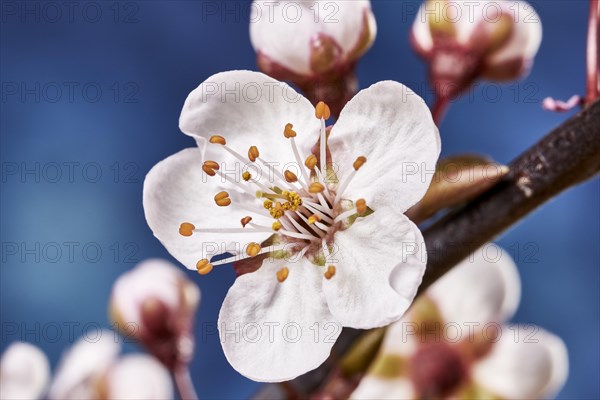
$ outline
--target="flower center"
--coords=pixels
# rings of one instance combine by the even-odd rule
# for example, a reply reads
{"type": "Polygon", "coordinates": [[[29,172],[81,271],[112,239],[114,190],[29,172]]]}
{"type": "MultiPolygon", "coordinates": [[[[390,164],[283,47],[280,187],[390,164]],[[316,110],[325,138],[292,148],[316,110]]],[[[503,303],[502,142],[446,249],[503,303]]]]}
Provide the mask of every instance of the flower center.
{"type": "MultiPolygon", "coordinates": [[[[212,263],[207,259],[198,260],[197,271],[203,275],[209,273],[216,265],[222,265],[263,254],[278,255],[277,252],[288,254],[312,255],[313,260],[325,260],[316,264],[325,267],[323,274],[329,280],[335,275],[336,267],[327,261],[331,258],[330,243],[336,230],[340,229],[347,220],[365,216],[368,208],[364,199],[359,199],[354,202],[341,199],[342,195],[356,173],[367,162],[366,157],[360,155],[352,165],[353,170],[340,182],[331,182],[327,178],[327,135],[325,121],[332,115],[326,103],[321,102],[316,106],[315,115],[321,122],[318,158],[316,154],[309,154],[306,158],[302,158],[295,141],[297,134],[292,123],[285,124],[282,135],[289,140],[296,163],[300,171],[300,176],[290,170],[280,171],[261,157],[257,146],[250,146],[247,158],[228,146],[225,138],[217,134],[208,139],[211,144],[220,146],[225,151],[243,163],[259,163],[269,169],[269,182],[261,181],[262,175],[255,177],[248,171],[242,173],[239,180],[220,171],[220,164],[216,161],[208,160],[203,163],[202,169],[209,177],[219,176],[243,192],[251,195],[263,204],[236,204],[252,214],[240,217],[241,227],[233,228],[210,228],[196,227],[193,223],[187,222],[182,223],[179,229],[180,235],[188,237],[196,233],[273,233],[274,239],[269,246],[256,243],[248,243],[245,248],[245,255],[231,257],[212,263]],[[267,216],[274,220],[271,226],[261,225],[253,222],[253,216],[267,216]]],[[[215,204],[220,207],[228,207],[233,203],[228,191],[221,191],[214,196],[215,204]]],[[[284,282],[291,271],[286,267],[279,270],[276,277],[279,282],[284,282]]]]}

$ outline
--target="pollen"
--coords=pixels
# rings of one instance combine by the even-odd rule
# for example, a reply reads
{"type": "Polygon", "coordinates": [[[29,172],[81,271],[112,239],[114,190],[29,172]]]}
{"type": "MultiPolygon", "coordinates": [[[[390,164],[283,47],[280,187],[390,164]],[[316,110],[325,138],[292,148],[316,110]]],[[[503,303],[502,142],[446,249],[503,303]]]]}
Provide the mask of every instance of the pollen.
{"type": "Polygon", "coordinates": [[[261,248],[260,244],[256,243],[249,243],[246,249],[246,253],[249,257],[253,257],[257,255],[260,252],[261,248]]]}
{"type": "Polygon", "coordinates": [[[245,181],[249,181],[252,177],[251,173],[247,171],[246,171],[242,173],[242,179],[245,181]]]}
{"type": "Polygon", "coordinates": [[[221,207],[225,207],[230,205],[231,204],[231,200],[228,193],[224,191],[222,191],[215,195],[214,199],[217,205],[221,207]]]}
{"type": "Polygon", "coordinates": [[[356,209],[359,215],[360,215],[364,214],[367,210],[367,205],[365,199],[360,199],[356,201],[356,209]]]}
{"type": "Polygon", "coordinates": [[[353,168],[357,171],[365,164],[367,160],[366,157],[362,156],[361,156],[357,158],[353,164],[353,168]]]}
{"type": "Polygon", "coordinates": [[[331,114],[331,112],[329,106],[325,103],[321,101],[316,105],[315,111],[315,115],[317,119],[322,119],[326,120],[330,118],[331,114]]]}
{"type": "Polygon", "coordinates": [[[213,268],[213,266],[209,261],[208,259],[200,259],[196,264],[196,268],[199,274],[201,275],[205,275],[211,272],[213,268]]]}
{"type": "Polygon", "coordinates": [[[282,227],[282,224],[278,221],[274,221],[272,225],[272,229],[275,231],[279,231],[282,227]]]}
{"type": "Polygon", "coordinates": [[[293,124],[289,123],[285,126],[284,130],[284,134],[285,138],[291,138],[296,137],[297,133],[291,128],[293,128],[293,124]]]}
{"type": "Polygon", "coordinates": [[[325,273],[324,272],[324,277],[329,280],[335,275],[336,271],[336,270],[335,266],[331,265],[329,265],[325,273]]]}
{"type": "Polygon", "coordinates": [[[325,188],[324,188],[323,184],[322,184],[318,182],[313,182],[309,187],[309,192],[314,194],[323,192],[325,188]]]}
{"type": "Polygon", "coordinates": [[[274,207],[273,207],[269,210],[270,214],[273,218],[278,219],[282,218],[285,212],[285,211],[282,204],[280,202],[276,202],[274,207]]]}
{"type": "Polygon", "coordinates": [[[224,137],[219,135],[214,135],[209,138],[209,142],[213,144],[215,144],[226,145],[226,141],[224,137]]]}
{"type": "Polygon", "coordinates": [[[214,161],[208,160],[203,163],[202,169],[207,175],[211,176],[215,176],[216,174],[215,170],[219,170],[219,164],[214,161]]]}
{"type": "Polygon", "coordinates": [[[245,217],[240,220],[242,227],[246,227],[246,225],[252,221],[252,217],[248,216],[245,217]]]}
{"type": "Polygon", "coordinates": [[[305,161],[305,166],[311,170],[314,170],[316,166],[318,161],[316,156],[313,154],[312,154],[308,156],[305,161]]]}
{"type": "Polygon", "coordinates": [[[277,271],[276,275],[278,282],[282,283],[283,282],[286,280],[289,275],[289,269],[286,267],[283,268],[277,271]]]}
{"type": "Polygon", "coordinates": [[[248,157],[251,162],[255,162],[257,158],[258,158],[260,154],[258,148],[255,146],[251,146],[248,151],[248,157]]]}
{"type": "Polygon", "coordinates": [[[292,172],[288,170],[287,169],[284,173],[284,176],[287,182],[289,183],[293,183],[298,181],[298,179],[297,175],[292,172]]]}
{"type": "Polygon", "coordinates": [[[265,200],[263,204],[263,207],[268,210],[272,208],[273,206],[273,201],[269,200],[265,200]]]}
{"type": "Polygon", "coordinates": [[[321,219],[318,215],[314,214],[308,218],[308,222],[309,224],[313,224],[320,221],[321,219]]]}
{"type": "Polygon", "coordinates": [[[187,237],[192,236],[194,228],[196,227],[194,225],[190,223],[185,222],[181,224],[179,230],[180,235],[187,237]]]}

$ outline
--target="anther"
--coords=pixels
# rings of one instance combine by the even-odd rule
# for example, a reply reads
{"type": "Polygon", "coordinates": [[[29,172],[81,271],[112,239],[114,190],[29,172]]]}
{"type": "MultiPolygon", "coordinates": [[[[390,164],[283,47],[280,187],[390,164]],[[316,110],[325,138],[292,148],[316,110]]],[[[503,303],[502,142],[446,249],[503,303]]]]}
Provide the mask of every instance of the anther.
{"type": "Polygon", "coordinates": [[[360,215],[364,214],[367,210],[367,205],[365,199],[360,199],[356,201],[356,209],[359,215],[360,215]]]}
{"type": "Polygon", "coordinates": [[[208,160],[203,163],[202,169],[207,175],[211,176],[215,176],[216,174],[215,170],[219,170],[219,165],[217,162],[208,160]]]}
{"type": "Polygon", "coordinates": [[[313,182],[309,187],[309,192],[314,194],[323,192],[325,188],[324,187],[321,183],[317,182],[313,182]]]}
{"type": "Polygon", "coordinates": [[[287,170],[285,171],[284,172],[284,176],[287,182],[289,183],[293,183],[298,181],[298,179],[297,175],[292,172],[288,170],[287,170]]]}
{"type": "Polygon", "coordinates": [[[248,151],[248,157],[251,162],[255,162],[259,155],[260,154],[258,148],[255,146],[251,146],[248,151]]]}
{"type": "Polygon", "coordinates": [[[213,267],[213,266],[209,261],[208,259],[202,259],[197,262],[196,266],[197,270],[200,275],[205,275],[212,271],[213,267]]]}
{"type": "Polygon", "coordinates": [[[265,200],[263,204],[263,207],[268,210],[272,208],[273,206],[273,202],[270,200],[265,200]]]}
{"type": "Polygon", "coordinates": [[[278,281],[281,283],[285,281],[289,275],[289,269],[286,267],[283,268],[277,271],[276,276],[278,281]]]}
{"type": "Polygon", "coordinates": [[[249,257],[253,257],[257,255],[260,252],[261,248],[260,244],[256,243],[249,243],[246,249],[246,253],[249,257]]]}
{"type": "Polygon", "coordinates": [[[284,132],[284,136],[289,139],[290,138],[296,137],[297,133],[291,128],[293,128],[293,124],[289,123],[285,125],[284,132]]]}
{"type": "Polygon", "coordinates": [[[314,170],[317,164],[317,157],[313,154],[312,154],[308,156],[305,161],[305,166],[311,170],[314,170]]]}
{"type": "Polygon", "coordinates": [[[353,168],[357,171],[364,165],[367,160],[366,157],[362,156],[361,156],[357,158],[353,164],[353,168]]]}
{"type": "Polygon", "coordinates": [[[213,144],[215,144],[226,145],[226,141],[224,137],[219,135],[214,135],[209,138],[209,142],[213,144]]]}
{"type": "Polygon", "coordinates": [[[336,271],[336,270],[335,266],[331,265],[329,265],[325,273],[324,272],[324,277],[329,280],[330,279],[335,275],[336,271]]]}
{"type": "Polygon", "coordinates": [[[275,231],[279,231],[282,227],[282,224],[278,221],[274,221],[272,225],[272,229],[275,231]]]}
{"type": "Polygon", "coordinates": [[[315,112],[316,119],[317,118],[326,120],[330,118],[331,114],[331,112],[329,106],[325,103],[321,101],[316,105],[315,112]]]}
{"type": "Polygon", "coordinates": [[[247,216],[241,219],[241,226],[245,228],[247,224],[251,222],[253,217],[247,216]]]}
{"type": "Polygon", "coordinates": [[[242,173],[242,179],[245,181],[249,181],[252,177],[251,173],[247,171],[246,171],[242,173]]]}
{"type": "Polygon", "coordinates": [[[196,227],[194,225],[190,223],[185,222],[180,225],[179,232],[181,235],[187,237],[192,236],[194,228],[196,227]]]}
{"type": "Polygon", "coordinates": [[[314,224],[316,222],[320,222],[321,218],[318,215],[314,214],[308,218],[308,223],[310,224],[314,224]]]}
{"type": "Polygon", "coordinates": [[[224,191],[222,191],[215,195],[214,199],[217,205],[221,207],[225,207],[230,205],[231,204],[231,200],[228,193],[224,191]]]}

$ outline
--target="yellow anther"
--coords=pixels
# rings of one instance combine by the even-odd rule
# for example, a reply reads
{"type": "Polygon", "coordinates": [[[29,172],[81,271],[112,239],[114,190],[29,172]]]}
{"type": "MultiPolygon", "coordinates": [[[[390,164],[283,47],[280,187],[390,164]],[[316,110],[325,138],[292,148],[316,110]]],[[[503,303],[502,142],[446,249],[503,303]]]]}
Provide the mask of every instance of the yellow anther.
{"type": "Polygon", "coordinates": [[[367,210],[367,205],[365,199],[360,199],[356,201],[355,206],[356,204],[356,209],[359,215],[360,215],[364,214],[367,210]]]}
{"type": "Polygon", "coordinates": [[[285,281],[289,275],[289,269],[286,267],[283,268],[277,271],[276,276],[278,281],[281,283],[285,281]]]}
{"type": "Polygon", "coordinates": [[[251,146],[248,151],[248,157],[251,162],[255,162],[257,158],[258,158],[260,154],[258,148],[255,146],[251,146]]]}
{"type": "Polygon", "coordinates": [[[298,179],[297,175],[292,172],[288,170],[287,170],[285,171],[284,172],[284,176],[287,182],[289,183],[293,183],[298,181],[298,179]]]}
{"type": "Polygon", "coordinates": [[[273,202],[270,200],[265,200],[263,204],[264,208],[268,210],[272,208],[273,206],[273,202]]]}
{"type": "Polygon", "coordinates": [[[226,141],[224,137],[219,135],[214,135],[210,137],[209,141],[210,143],[215,144],[226,145],[226,141]]]}
{"type": "Polygon", "coordinates": [[[272,225],[272,229],[275,231],[279,231],[282,227],[282,225],[279,221],[275,221],[272,225]]]}
{"type": "Polygon", "coordinates": [[[316,156],[313,154],[312,154],[308,156],[305,161],[305,166],[311,170],[315,170],[314,169],[316,166],[318,161],[316,156]]]}
{"type": "Polygon", "coordinates": [[[330,279],[335,275],[336,271],[336,270],[335,266],[331,265],[329,265],[325,273],[324,272],[324,277],[329,280],[330,279]]]}
{"type": "Polygon", "coordinates": [[[314,214],[308,218],[308,222],[309,224],[313,224],[320,221],[321,219],[318,215],[314,214]]]}
{"type": "Polygon", "coordinates": [[[331,114],[331,112],[329,106],[325,103],[321,101],[316,105],[315,114],[316,118],[320,119],[324,119],[326,120],[330,118],[331,114]]]}
{"type": "Polygon", "coordinates": [[[249,257],[253,257],[259,254],[261,248],[260,244],[256,243],[249,243],[246,249],[246,253],[249,257]]]}
{"type": "Polygon", "coordinates": [[[293,128],[293,124],[289,123],[285,125],[284,132],[284,136],[289,139],[290,138],[296,137],[297,133],[291,128],[293,128]]]}
{"type": "Polygon", "coordinates": [[[365,164],[367,160],[366,157],[362,156],[361,156],[357,158],[353,164],[353,168],[357,171],[365,164]]]}
{"type": "Polygon", "coordinates": [[[203,163],[202,169],[207,175],[211,176],[215,176],[216,174],[215,170],[219,170],[219,164],[214,161],[208,160],[203,163]]]}
{"type": "Polygon", "coordinates": [[[244,181],[249,181],[252,177],[251,173],[247,171],[246,171],[242,173],[242,177],[244,181]]]}
{"type": "Polygon", "coordinates": [[[285,212],[285,211],[281,203],[280,202],[276,202],[274,207],[273,207],[269,210],[270,212],[270,214],[273,218],[278,219],[282,218],[285,212]]]}
{"type": "Polygon", "coordinates": [[[309,187],[309,192],[314,194],[323,192],[325,188],[324,187],[321,183],[317,182],[313,182],[309,187]]]}
{"type": "Polygon", "coordinates": [[[211,272],[213,268],[213,266],[209,261],[208,259],[202,259],[197,262],[196,266],[197,270],[200,275],[205,275],[211,272]]]}
{"type": "Polygon", "coordinates": [[[247,216],[243,218],[242,217],[241,222],[242,226],[244,227],[249,223],[252,221],[252,217],[248,216],[247,216]]]}
{"type": "Polygon", "coordinates": [[[192,236],[194,228],[196,227],[194,225],[190,223],[185,222],[180,225],[179,232],[181,235],[187,237],[192,236]]]}
{"type": "Polygon", "coordinates": [[[217,205],[223,207],[229,206],[231,204],[231,200],[228,193],[224,191],[222,191],[215,195],[214,199],[217,205]]]}

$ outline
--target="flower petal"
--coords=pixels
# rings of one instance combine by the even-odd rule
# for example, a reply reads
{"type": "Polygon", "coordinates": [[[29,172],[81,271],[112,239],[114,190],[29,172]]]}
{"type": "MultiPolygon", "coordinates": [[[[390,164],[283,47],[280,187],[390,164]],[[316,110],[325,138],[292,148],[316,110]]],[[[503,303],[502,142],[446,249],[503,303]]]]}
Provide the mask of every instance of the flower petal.
{"type": "MultiPolygon", "coordinates": [[[[190,222],[197,228],[241,228],[240,220],[250,212],[242,206],[249,205],[260,207],[260,202],[253,196],[227,188],[232,204],[227,207],[220,207],[215,204],[214,195],[226,188],[219,186],[221,181],[219,177],[208,177],[202,171],[202,151],[196,148],[190,148],[181,151],[155,165],[146,177],[144,184],[143,202],[146,219],[154,234],[174,257],[189,269],[196,269],[196,263],[201,259],[227,252],[238,254],[248,242],[263,242],[271,233],[195,233],[190,237],[185,237],[179,234],[180,223],[190,222]]],[[[269,218],[251,214],[257,223],[266,222],[271,223],[269,218]]]]}
{"type": "Polygon", "coordinates": [[[351,227],[335,234],[332,258],[336,259],[336,272],[332,279],[323,279],[323,288],[329,308],[336,319],[345,326],[361,329],[367,329],[387,325],[400,319],[411,303],[421,282],[426,263],[426,256],[423,239],[417,227],[397,210],[390,208],[380,208],[367,217],[357,219],[351,227]]]}
{"type": "Polygon", "coordinates": [[[384,379],[367,375],[361,381],[359,385],[349,398],[359,400],[373,399],[408,400],[415,399],[416,395],[412,383],[408,379],[400,377],[393,379],[384,379]]]}
{"type": "Polygon", "coordinates": [[[0,361],[0,399],[12,400],[13,399],[37,399],[42,398],[50,379],[50,368],[49,363],[44,353],[37,347],[28,343],[20,342],[14,342],[4,352],[0,361]]]}
{"type": "Polygon", "coordinates": [[[476,322],[485,323],[493,321],[502,321],[511,317],[517,309],[520,298],[520,281],[516,265],[508,253],[495,244],[488,244],[479,249],[471,256],[455,267],[427,290],[427,296],[431,298],[438,307],[446,323],[456,323],[461,325],[466,322],[476,322]]]}
{"type": "MultiPolygon", "coordinates": [[[[272,163],[282,172],[287,163],[296,163],[292,147],[283,134],[286,124],[291,123],[297,134],[295,140],[301,153],[305,158],[318,138],[321,122],[314,117],[315,110],[311,103],[288,85],[259,72],[247,71],[228,71],[211,76],[188,95],[183,107],[179,121],[180,129],[190,136],[207,139],[214,135],[221,135],[226,139],[227,145],[242,155],[246,155],[250,146],[257,146],[262,159],[272,163]]],[[[226,162],[223,170],[240,172],[246,166],[228,153],[217,144],[208,144],[206,149],[218,152],[214,159],[217,163],[226,162]]],[[[262,175],[269,175],[268,169],[262,175]]]]}
{"type": "Polygon", "coordinates": [[[255,272],[239,276],[230,289],[220,311],[219,320],[219,331],[224,352],[231,365],[244,376],[257,381],[272,382],[287,381],[315,368],[327,359],[331,349],[341,331],[341,326],[333,317],[329,311],[321,290],[321,273],[319,268],[304,258],[297,260],[265,260],[262,266],[255,272]],[[286,280],[280,283],[275,274],[285,266],[290,270],[286,280]]]}
{"type": "Polygon", "coordinates": [[[106,379],[108,399],[122,400],[129,399],[134,400],[139,399],[154,400],[173,399],[173,387],[169,373],[157,360],[150,356],[142,354],[134,354],[122,357],[115,365],[111,367],[106,379]]]}
{"type": "Polygon", "coordinates": [[[474,366],[473,373],[474,380],[481,386],[503,398],[520,399],[552,398],[563,386],[568,375],[568,354],[564,344],[560,338],[540,328],[534,333],[531,326],[520,326],[504,327],[501,338],[494,345],[491,352],[483,359],[474,366]],[[514,333],[519,332],[518,341],[514,333]]]}
{"type": "Polygon", "coordinates": [[[353,162],[360,156],[366,156],[367,162],[356,174],[343,194],[343,198],[355,200],[363,197],[372,209],[393,205],[398,211],[403,212],[423,197],[430,183],[440,151],[440,137],[429,110],[422,99],[406,86],[392,81],[384,81],[373,85],[357,94],[343,109],[339,119],[332,129],[329,141],[334,165],[341,182],[352,169],[353,162]]]}

